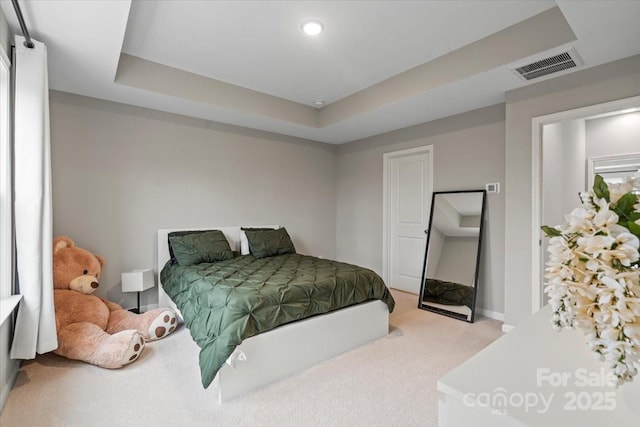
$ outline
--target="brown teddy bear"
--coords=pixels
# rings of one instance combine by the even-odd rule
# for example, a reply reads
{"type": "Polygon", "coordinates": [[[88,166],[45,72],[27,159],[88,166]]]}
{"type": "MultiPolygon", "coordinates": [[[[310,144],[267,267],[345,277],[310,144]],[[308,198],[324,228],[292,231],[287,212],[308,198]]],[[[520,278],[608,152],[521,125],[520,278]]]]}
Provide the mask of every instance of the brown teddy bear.
{"type": "Polygon", "coordinates": [[[105,262],[104,258],[76,246],[68,236],[55,237],[53,244],[53,267],[54,297],[58,347],[54,352],[70,359],[79,360],[105,368],[120,368],[138,359],[145,346],[145,341],[152,341],[165,337],[175,330],[177,323],[176,313],[171,309],[161,308],[141,314],[129,312],[116,303],[104,300],[91,294],[99,285],[99,279],[105,262]]]}

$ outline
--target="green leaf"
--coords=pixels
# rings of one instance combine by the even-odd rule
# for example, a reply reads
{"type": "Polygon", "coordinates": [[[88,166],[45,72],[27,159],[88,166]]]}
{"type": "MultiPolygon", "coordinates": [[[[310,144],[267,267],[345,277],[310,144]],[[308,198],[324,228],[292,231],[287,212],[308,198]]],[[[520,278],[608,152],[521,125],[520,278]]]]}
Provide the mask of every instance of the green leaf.
{"type": "Polygon", "coordinates": [[[640,225],[636,224],[635,222],[629,221],[628,221],[626,225],[630,232],[639,238],[640,238],[640,225]]]}
{"type": "Polygon", "coordinates": [[[610,200],[610,195],[609,191],[608,186],[604,180],[600,175],[596,175],[595,177],[593,189],[595,195],[599,198],[604,198],[608,203],[610,200]]]}
{"type": "Polygon", "coordinates": [[[562,234],[560,231],[555,228],[547,226],[542,226],[541,228],[548,238],[549,237],[554,237],[561,236],[562,234]]]}
{"type": "Polygon", "coordinates": [[[629,221],[631,213],[633,213],[633,206],[637,203],[637,199],[635,195],[631,193],[627,193],[619,199],[615,206],[613,210],[617,213],[621,221],[629,221]]]}
{"type": "Polygon", "coordinates": [[[629,216],[629,220],[634,222],[640,219],[640,212],[632,212],[629,216]]]}

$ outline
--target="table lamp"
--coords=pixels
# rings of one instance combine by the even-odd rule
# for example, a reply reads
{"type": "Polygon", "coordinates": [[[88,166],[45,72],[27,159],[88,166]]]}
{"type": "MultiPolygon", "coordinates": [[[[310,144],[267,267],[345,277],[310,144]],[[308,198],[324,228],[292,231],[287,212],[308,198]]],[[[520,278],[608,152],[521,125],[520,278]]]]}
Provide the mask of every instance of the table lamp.
{"type": "Polygon", "coordinates": [[[145,269],[143,270],[137,270],[130,272],[122,273],[121,277],[122,279],[122,292],[137,292],[137,309],[131,309],[131,312],[140,313],[140,293],[155,286],[154,274],[152,269],[145,269]]]}

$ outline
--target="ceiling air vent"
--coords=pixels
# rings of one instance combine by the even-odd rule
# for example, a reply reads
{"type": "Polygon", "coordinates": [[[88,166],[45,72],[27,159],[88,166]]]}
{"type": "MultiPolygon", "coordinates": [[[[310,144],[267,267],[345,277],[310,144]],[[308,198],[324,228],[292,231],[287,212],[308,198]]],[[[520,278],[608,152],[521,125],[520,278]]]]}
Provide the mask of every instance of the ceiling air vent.
{"type": "Polygon", "coordinates": [[[576,51],[573,48],[565,52],[513,69],[513,71],[523,79],[528,81],[555,73],[574,68],[583,65],[583,64],[576,51]]]}

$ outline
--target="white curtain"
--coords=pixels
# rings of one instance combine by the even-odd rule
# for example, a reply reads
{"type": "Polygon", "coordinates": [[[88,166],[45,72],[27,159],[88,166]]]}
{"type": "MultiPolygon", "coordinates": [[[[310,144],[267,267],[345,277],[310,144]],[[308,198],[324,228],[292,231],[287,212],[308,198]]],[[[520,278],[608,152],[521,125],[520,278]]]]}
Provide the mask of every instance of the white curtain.
{"type": "Polygon", "coordinates": [[[23,297],[18,310],[15,333],[11,351],[11,359],[33,359],[37,353],[46,353],[57,348],[57,340],[53,299],[51,177],[47,50],[44,44],[33,40],[35,46],[32,50],[24,46],[24,37],[15,36],[15,64],[14,155],[14,178],[16,258],[19,292],[23,297]]]}

